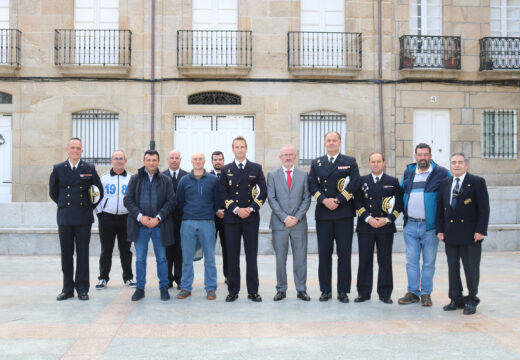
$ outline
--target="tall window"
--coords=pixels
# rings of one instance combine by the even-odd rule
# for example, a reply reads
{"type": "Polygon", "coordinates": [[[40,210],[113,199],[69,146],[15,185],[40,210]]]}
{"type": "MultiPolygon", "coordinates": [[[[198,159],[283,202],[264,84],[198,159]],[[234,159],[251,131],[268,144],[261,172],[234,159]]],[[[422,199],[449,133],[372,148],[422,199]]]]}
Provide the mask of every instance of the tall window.
{"type": "Polygon", "coordinates": [[[442,5],[441,0],[410,0],[410,17],[409,26],[411,35],[427,35],[438,36],[442,35],[442,5]]]}
{"type": "Polygon", "coordinates": [[[325,151],[324,144],[324,139],[326,132],[335,131],[339,133],[342,139],[340,152],[344,153],[346,140],[345,138],[346,132],[346,116],[338,113],[327,111],[317,111],[300,115],[300,165],[310,165],[312,160],[320,156],[324,155],[325,151]]]}
{"type": "Polygon", "coordinates": [[[487,158],[516,159],[517,155],[517,114],[516,110],[485,110],[483,113],[482,128],[482,157],[487,158]]]}
{"type": "Polygon", "coordinates": [[[520,0],[491,0],[490,5],[490,28],[491,36],[496,37],[520,37],[520,0]]]}
{"type": "Polygon", "coordinates": [[[85,161],[92,162],[96,164],[109,164],[112,152],[118,149],[118,145],[119,129],[118,124],[119,118],[118,114],[101,110],[86,110],[88,111],[77,112],[72,114],[73,128],[73,137],[79,137],[82,141],[84,153],[82,157],[85,161]]]}

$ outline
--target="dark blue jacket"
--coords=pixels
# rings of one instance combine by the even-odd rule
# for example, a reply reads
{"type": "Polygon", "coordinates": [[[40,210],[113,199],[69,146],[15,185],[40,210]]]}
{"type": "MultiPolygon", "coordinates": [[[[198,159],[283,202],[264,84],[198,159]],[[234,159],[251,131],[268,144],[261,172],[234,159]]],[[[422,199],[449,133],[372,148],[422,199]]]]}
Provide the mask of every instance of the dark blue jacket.
{"type": "Polygon", "coordinates": [[[178,184],[176,196],[178,204],[183,213],[182,220],[214,220],[215,212],[219,209],[220,199],[218,183],[217,177],[204,171],[204,173],[198,180],[193,174],[192,170],[188,175],[181,178],[178,184]]]}
{"type": "MultiPolygon", "coordinates": [[[[437,164],[431,159],[432,172],[428,177],[425,185],[424,194],[426,221],[426,230],[432,230],[436,228],[436,215],[438,191],[441,183],[444,179],[450,176],[449,170],[437,164]]],[[[409,198],[412,188],[417,166],[417,163],[408,164],[401,181],[401,186],[404,192],[403,203],[404,201],[404,208],[403,212],[404,218],[404,225],[406,225],[408,219],[407,208],[409,198]]]]}

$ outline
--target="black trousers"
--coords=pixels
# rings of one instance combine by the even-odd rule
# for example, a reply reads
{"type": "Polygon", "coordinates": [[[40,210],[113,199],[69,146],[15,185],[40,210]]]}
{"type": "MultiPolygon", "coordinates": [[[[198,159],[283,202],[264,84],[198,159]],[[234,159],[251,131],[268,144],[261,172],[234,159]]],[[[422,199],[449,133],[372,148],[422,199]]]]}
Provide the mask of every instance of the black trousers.
{"type": "Polygon", "coordinates": [[[449,276],[449,298],[453,301],[460,303],[470,304],[475,306],[479,304],[480,300],[477,296],[480,275],[481,245],[481,241],[468,245],[452,245],[446,244],[445,249],[447,257],[449,276]],[[463,288],[460,276],[460,262],[462,259],[468,292],[468,296],[463,297],[463,288]]]}
{"type": "Polygon", "coordinates": [[[332,255],[334,247],[334,240],[336,240],[336,245],[338,261],[337,274],[337,289],[338,293],[349,293],[351,286],[351,259],[353,228],[353,218],[346,218],[334,220],[316,220],[316,228],[318,241],[319,263],[318,273],[321,292],[332,292],[332,255]]]}
{"type": "Polygon", "coordinates": [[[126,224],[128,215],[115,215],[107,213],[100,213],[98,217],[99,225],[99,233],[101,245],[101,253],[99,263],[100,271],[99,280],[103,279],[109,282],[109,275],[112,264],[112,255],[116,237],[120,256],[120,260],[123,272],[123,281],[132,280],[133,278],[132,267],[132,259],[131,244],[127,239],[127,224],[126,224]]]}
{"type": "Polygon", "coordinates": [[[257,262],[258,242],[259,220],[259,216],[254,221],[246,223],[224,223],[225,227],[228,259],[228,290],[230,294],[237,294],[240,290],[240,262],[241,238],[243,235],[246,261],[246,278],[247,290],[249,294],[254,294],[258,293],[259,284],[257,262]]]}
{"type": "Polygon", "coordinates": [[[181,240],[180,231],[182,220],[174,220],[173,225],[174,234],[175,240],[175,244],[165,247],[165,251],[168,264],[168,275],[169,285],[172,285],[175,281],[179,286],[181,281],[182,275],[182,255],[181,240]]]}
{"type": "Polygon", "coordinates": [[[60,242],[61,254],[61,261],[63,276],[63,287],[62,291],[66,293],[73,293],[75,288],[78,294],[83,293],[88,293],[89,289],[89,247],[91,232],[91,224],[86,225],[70,226],[59,225],[58,230],[60,242]],[[73,255],[76,247],[76,271],[74,277],[74,262],[73,255]]]}
{"type": "Polygon", "coordinates": [[[216,230],[215,237],[215,241],[219,236],[222,249],[223,265],[223,274],[226,279],[228,276],[228,272],[227,265],[228,267],[227,254],[227,249],[226,238],[223,220],[219,219],[221,221],[215,220],[215,226],[216,230]]]}
{"type": "Polygon", "coordinates": [[[371,297],[373,285],[373,270],[374,248],[377,247],[378,279],[377,288],[377,292],[380,298],[385,299],[390,298],[393,290],[392,255],[393,237],[393,233],[379,234],[358,233],[359,262],[357,278],[357,290],[359,296],[371,297]]]}

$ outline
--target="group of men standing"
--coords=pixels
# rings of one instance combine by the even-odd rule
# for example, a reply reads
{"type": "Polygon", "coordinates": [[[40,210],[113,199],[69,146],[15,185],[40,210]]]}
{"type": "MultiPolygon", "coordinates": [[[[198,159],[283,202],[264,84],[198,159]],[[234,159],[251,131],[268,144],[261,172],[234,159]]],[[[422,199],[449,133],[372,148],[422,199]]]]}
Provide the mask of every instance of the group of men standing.
{"type": "Polygon", "coordinates": [[[161,299],[169,300],[168,288],[177,285],[179,300],[191,296],[193,280],[193,261],[197,248],[202,248],[205,268],[204,281],[208,301],[216,298],[217,276],[214,253],[216,236],[220,236],[223,252],[223,272],[228,288],[227,302],[236,301],[240,291],[240,252],[243,239],[246,262],[246,280],[248,299],[260,303],[257,258],[260,209],[267,199],[272,210],[270,224],[273,245],[276,255],[276,301],[284,300],[288,288],[286,266],[289,243],[292,249],[294,278],[298,299],[310,301],[306,286],[308,227],[306,217],[313,196],[316,201],[315,213],[319,258],[320,301],[328,301],[332,296],[332,256],[335,244],[337,256],[337,298],[347,304],[351,287],[351,250],[356,214],[359,251],[356,303],[371,299],[373,279],[373,254],[377,248],[378,275],[377,292],[382,303],[391,304],[393,287],[392,249],[396,218],[404,211],[404,234],[406,249],[408,291],[398,302],[404,305],[420,301],[423,306],[430,306],[438,242],[445,242],[449,268],[450,303],[443,308],[447,311],[463,308],[466,315],[476,312],[482,238],[486,235],[489,213],[489,202],[485,181],[480,177],[467,173],[469,162],[463,153],[457,153],[451,156],[451,172],[434,162],[428,144],[418,144],[415,150],[415,163],[408,165],[401,181],[384,173],[385,155],[376,151],[369,156],[370,175],[360,176],[356,158],[340,154],[341,138],[338,132],[328,132],[323,140],[327,154],[312,161],[309,173],[294,166],[297,156],[294,146],[285,144],[280,151],[281,166],[269,172],[266,182],[261,165],[247,159],[247,141],[239,136],[232,141],[233,161],[225,165],[222,151],[212,153],[213,170],[209,173],[204,169],[205,158],[202,152],[193,153],[191,162],[193,169],[190,173],[180,169],[181,155],[176,149],[168,154],[168,169],[161,173],[159,169],[159,153],[153,149],[145,152],[142,167],[133,175],[125,170],[126,155],[118,149],[111,158],[112,169],[99,178],[93,165],[81,161],[81,141],[76,138],[70,140],[66,149],[70,159],[54,166],[50,180],[50,196],[58,205],[58,221],[64,279],[63,289],[57,300],[73,297],[75,288],[81,300],[88,300],[88,247],[93,219],[91,210],[96,205],[101,242],[100,273],[97,289],[105,289],[109,280],[112,252],[117,235],[125,285],[137,287],[131,299],[136,302],[145,296],[146,260],[150,238],[154,247],[161,299]],[[466,273],[469,296],[463,297],[460,276],[460,259],[466,273]],[[100,204],[92,204],[88,198],[90,185],[99,187],[100,204]],[[130,242],[134,242],[136,254],[136,283],[132,275],[130,242]],[[78,254],[75,281],[72,276],[74,243],[78,254]]]}

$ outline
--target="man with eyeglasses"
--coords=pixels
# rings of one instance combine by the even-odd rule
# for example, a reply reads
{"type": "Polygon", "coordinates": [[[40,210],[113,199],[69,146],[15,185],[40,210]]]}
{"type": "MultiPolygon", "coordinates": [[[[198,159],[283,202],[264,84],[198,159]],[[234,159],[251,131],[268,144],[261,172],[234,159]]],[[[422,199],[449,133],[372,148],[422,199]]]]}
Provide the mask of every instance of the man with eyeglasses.
{"type": "Polygon", "coordinates": [[[132,174],[125,170],[127,159],[122,150],[117,150],[113,152],[110,162],[112,166],[111,170],[100,176],[104,191],[104,196],[95,210],[98,217],[99,229],[99,234],[101,245],[101,251],[99,263],[100,273],[96,290],[102,290],[106,288],[109,280],[109,275],[112,264],[112,255],[116,237],[117,235],[117,240],[121,264],[123,272],[122,276],[125,285],[134,288],[136,284],[133,279],[131,243],[127,241],[127,231],[126,227],[128,211],[122,202],[127,189],[128,183],[132,174]]]}

